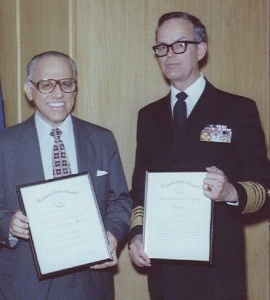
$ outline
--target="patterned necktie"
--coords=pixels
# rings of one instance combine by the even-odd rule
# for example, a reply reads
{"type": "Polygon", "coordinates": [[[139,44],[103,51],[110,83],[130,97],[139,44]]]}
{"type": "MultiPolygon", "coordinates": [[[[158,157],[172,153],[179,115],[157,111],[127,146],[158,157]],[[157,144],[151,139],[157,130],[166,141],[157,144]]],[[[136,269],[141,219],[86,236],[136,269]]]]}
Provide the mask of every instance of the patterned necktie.
{"type": "Polygon", "coordinates": [[[51,131],[50,135],[54,137],[53,156],[52,160],[53,168],[53,177],[56,178],[69,175],[71,174],[71,170],[70,166],[66,152],[64,145],[60,137],[62,133],[60,129],[59,128],[55,128],[51,131]]]}
{"type": "Polygon", "coordinates": [[[176,95],[176,96],[178,99],[178,100],[175,105],[173,110],[174,122],[174,123],[176,130],[179,130],[187,118],[187,110],[185,101],[184,101],[188,96],[185,92],[181,92],[176,95]]]}

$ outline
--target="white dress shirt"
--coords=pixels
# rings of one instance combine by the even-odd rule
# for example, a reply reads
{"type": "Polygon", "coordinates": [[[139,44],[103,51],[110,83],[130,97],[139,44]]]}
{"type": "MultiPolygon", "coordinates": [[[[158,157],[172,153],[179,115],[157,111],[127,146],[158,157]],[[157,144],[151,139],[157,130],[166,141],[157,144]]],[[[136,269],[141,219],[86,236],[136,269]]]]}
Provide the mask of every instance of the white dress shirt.
{"type": "Polygon", "coordinates": [[[186,102],[187,110],[187,117],[189,117],[189,116],[203,92],[206,84],[206,80],[202,74],[201,74],[199,78],[191,85],[184,91],[180,91],[175,88],[176,87],[171,86],[171,105],[172,115],[174,106],[178,100],[176,96],[179,92],[185,92],[188,96],[185,101],[186,102]]]}
{"type": "MultiPolygon", "coordinates": [[[[52,155],[53,153],[54,137],[50,135],[52,128],[50,124],[46,123],[40,116],[36,111],[35,116],[35,121],[39,142],[41,155],[44,174],[46,180],[53,178],[52,155]]],[[[76,152],[75,140],[74,136],[73,125],[71,116],[69,115],[62,124],[58,128],[62,130],[61,139],[64,144],[70,165],[72,174],[78,173],[77,157],[76,152]]]]}

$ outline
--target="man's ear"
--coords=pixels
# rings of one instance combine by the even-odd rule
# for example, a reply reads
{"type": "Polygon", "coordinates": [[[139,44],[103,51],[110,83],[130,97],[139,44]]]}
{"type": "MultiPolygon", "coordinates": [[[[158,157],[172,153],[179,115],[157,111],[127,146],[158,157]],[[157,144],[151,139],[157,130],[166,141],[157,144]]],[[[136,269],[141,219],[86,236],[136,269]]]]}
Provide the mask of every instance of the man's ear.
{"type": "Polygon", "coordinates": [[[198,61],[202,60],[206,55],[207,53],[207,44],[204,42],[200,42],[202,43],[198,44],[197,49],[198,57],[198,61]]]}
{"type": "Polygon", "coordinates": [[[33,100],[32,91],[32,87],[29,82],[25,82],[27,83],[24,83],[24,90],[26,94],[29,101],[32,101],[33,100]]]}

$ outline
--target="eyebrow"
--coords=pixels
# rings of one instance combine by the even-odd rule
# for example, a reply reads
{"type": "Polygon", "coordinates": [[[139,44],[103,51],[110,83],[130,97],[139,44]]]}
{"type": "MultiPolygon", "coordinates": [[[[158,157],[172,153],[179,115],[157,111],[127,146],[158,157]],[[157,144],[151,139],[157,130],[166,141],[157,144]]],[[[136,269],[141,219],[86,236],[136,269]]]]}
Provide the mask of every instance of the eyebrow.
{"type": "MultiPolygon", "coordinates": [[[[172,44],[177,42],[186,41],[190,41],[193,39],[189,39],[185,37],[184,37],[182,38],[181,38],[177,40],[170,44],[172,44]]],[[[168,45],[168,43],[163,42],[159,42],[157,41],[158,46],[159,44],[162,45],[163,44],[168,45]]]]}

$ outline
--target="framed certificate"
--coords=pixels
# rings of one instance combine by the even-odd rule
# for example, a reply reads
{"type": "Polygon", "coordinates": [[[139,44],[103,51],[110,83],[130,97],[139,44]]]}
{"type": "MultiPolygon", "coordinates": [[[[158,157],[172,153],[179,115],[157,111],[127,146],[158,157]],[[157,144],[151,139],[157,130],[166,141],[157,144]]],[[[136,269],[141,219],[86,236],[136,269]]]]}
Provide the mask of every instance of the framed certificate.
{"type": "Polygon", "coordinates": [[[145,252],[151,259],[160,259],[196,261],[211,263],[212,243],[212,218],[213,205],[212,201],[203,195],[202,184],[207,172],[192,172],[188,173],[174,172],[148,172],[146,176],[145,203],[143,243],[145,252]]]}
{"type": "Polygon", "coordinates": [[[74,269],[113,259],[108,249],[108,243],[102,220],[89,173],[81,173],[75,175],[44,181],[38,183],[23,185],[17,187],[22,208],[29,220],[30,234],[30,240],[38,274],[41,279],[67,272],[74,269]]]}

